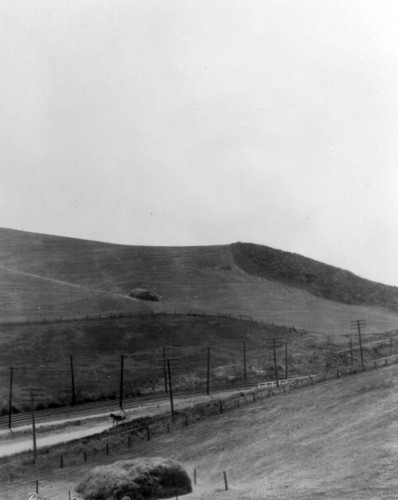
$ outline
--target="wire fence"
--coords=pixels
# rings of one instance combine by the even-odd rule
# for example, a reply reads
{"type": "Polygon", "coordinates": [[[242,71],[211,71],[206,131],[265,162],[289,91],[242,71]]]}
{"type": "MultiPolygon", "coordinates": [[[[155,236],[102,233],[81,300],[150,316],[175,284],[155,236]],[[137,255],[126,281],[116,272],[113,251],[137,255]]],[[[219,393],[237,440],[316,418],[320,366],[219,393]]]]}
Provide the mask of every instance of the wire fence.
{"type": "Polygon", "coordinates": [[[40,319],[31,319],[27,318],[22,320],[8,321],[0,321],[0,325],[5,325],[9,326],[14,325],[23,325],[67,323],[79,321],[105,320],[127,318],[158,318],[163,317],[170,318],[178,316],[206,317],[211,318],[226,318],[248,322],[255,322],[264,324],[263,320],[257,320],[249,315],[238,314],[236,315],[223,312],[211,312],[196,310],[161,310],[163,311],[139,312],[120,312],[116,311],[100,314],[69,317],[65,317],[61,316],[48,318],[44,317],[40,319]]]}

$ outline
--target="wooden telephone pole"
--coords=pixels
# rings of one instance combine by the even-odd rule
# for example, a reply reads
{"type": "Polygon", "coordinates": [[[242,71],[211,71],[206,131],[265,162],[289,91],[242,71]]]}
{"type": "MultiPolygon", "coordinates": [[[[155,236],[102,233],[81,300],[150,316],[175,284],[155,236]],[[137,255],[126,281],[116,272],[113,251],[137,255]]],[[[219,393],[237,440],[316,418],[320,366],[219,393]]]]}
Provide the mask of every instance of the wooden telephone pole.
{"type": "Polygon", "coordinates": [[[35,414],[35,404],[40,401],[44,398],[42,389],[35,388],[31,387],[30,389],[23,391],[24,400],[29,401],[31,409],[32,423],[33,448],[33,461],[35,464],[37,457],[36,431],[35,414]]]}
{"type": "Polygon", "coordinates": [[[357,329],[358,335],[358,340],[361,360],[362,370],[365,370],[364,359],[363,354],[362,337],[361,328],[363,328],[367,325],[365,320],[354,320],[356,321],[351,321],[351,328],[353,329],[357,329]]]}
{"type": "Polygon", "coordinates": [[[122,411],[123,409],[123,397],[124,377],[124,355],[121,355],[120,375],[120,381],[119,400],[119,405],[122,411]]]}
{"type": "Polygon", "coordinates": [[[210,393],[210,347],[208,347],[207,350],[207,382],[206,387],[207,389],[206,392],[208,396],[210,393]]]}
{"type": "Polygon", "coordinates": [[[168,377],[169,389],[170,403],[171,409],[171,413],[172,419],[174,422],[174,404],[173,399],[172,382],[170,365],[170,361],[168,358],[167,360],[168,377]]]}
{"type": "Polygon", "coordinates": [[[247,370],[246,353],[246,343],[247,342],[243,341],[243,359],[244,377],[244,382],[247,383],[247,370]]]}
{"type": "MultiPolygon", "coordinates": [[[[285,362],[287,363],[287,343],[284,339],[280,338],[272,338],[271,340],[267,341],[266,342],[266,347],[268,348],[272,348],[273,352],[274,371],[277,387],[279,387],[279,377],[277,361],[277,349],[283,347],[285,347],[285,362]]],[[[288,373],[287,364],[286,366],[285,372],[286,374],[288,373]]]]}
{"type": "Polygon", "coordinates": [[[70,357],[70,364],[71,378],[71,382],[72,400],[72,405],[73,407],[76,403],[76,397],[75,384],[74,371],[73,358],[71,354],[70,357]]]}
{"type": "Polygon", "coordinates": [[[10,432],[12,428],[12,406],[13,386],[13,375],[14,367],[10,367],[10,375],[9,394],[9,412],[8,425],[10,432]]]}

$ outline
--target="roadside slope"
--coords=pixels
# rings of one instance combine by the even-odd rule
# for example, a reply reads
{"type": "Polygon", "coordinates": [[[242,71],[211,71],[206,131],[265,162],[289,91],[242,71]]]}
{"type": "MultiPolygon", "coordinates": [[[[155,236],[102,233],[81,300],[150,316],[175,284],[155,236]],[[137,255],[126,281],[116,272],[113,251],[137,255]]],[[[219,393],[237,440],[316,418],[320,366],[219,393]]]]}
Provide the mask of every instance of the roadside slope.
{"type": "MultiPolygon", "coordinates": [[[[55,470],[47,480],[43,477],[40,483],[43,495],[54,500],[63,500],[66,492],[74,488],[85,471],[100,463],[108,463],[119,459],[161,455],[181,461],[192,477],[194,468],[197,472],[197,483],[192,494],[186,496],[187,500],[227,499],[232,500],[261,500],[265,498],[300,500],[390,500],[398,498],[396,473],[397,459],[395,451],[398,445],[398,423],[395,417],[398,410],[398,380],[396,367],[392,366],[308,387],[277,397],[261,401],[209,419],[171,433],[159,436],[150,441],[137,441],[132,448],[113,452],[111,456],[99,455],[91,463],[68,467],[67,471],[55,470]],[[224,491],[223,470],[228,474],[229,491],[224,491]]],[[[3,486],[10,499],[22,497],[28,486],[13,483],[3,486]]]]}

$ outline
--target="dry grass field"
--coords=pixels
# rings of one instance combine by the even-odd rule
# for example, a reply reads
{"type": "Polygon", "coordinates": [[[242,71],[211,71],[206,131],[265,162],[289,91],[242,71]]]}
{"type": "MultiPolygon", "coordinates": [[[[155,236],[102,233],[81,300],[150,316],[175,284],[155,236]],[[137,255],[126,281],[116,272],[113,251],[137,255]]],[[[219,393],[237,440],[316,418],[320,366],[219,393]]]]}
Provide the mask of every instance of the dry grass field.
{"type": "Polygon", "coordinates": [[[146,303],[114,294],[109,294],[99,290],[89,289],[85,287],[29,274],[0,269],[1,294],[0,309],[1,324],[9,321],[18,322],[24,322],[27,318],[31,321],[40,321],[44,319],[83,317],[90,312],[106,314],[115,311],[129,312],[135,314],[150,312],[150,308],[146,303]]]}
{"type": "MultiPolygon", "coordinates": [[[[398,409],[398,376],[396,366],[392,366],[311,386],[270,399],[266,399],[198,423],[175,432],[137,443],[134,448],[108,456],[102,456],[90,464],[56,471],[40,478],[41,497],[50,500],[64,500],[80,480],[82,474],[97,464],[144,456],[162,456],[180,461],[193,478],[193,469],[197,470],[197,482],[192,493],[184,498],[195,500],[225,499],[234,500],[373,500],[392,500],[398,498],[397,466],[398,426],[396,416],[398,409]],[[227,474],[229,490],[224,489],[223,470],[227,474]]],[[[8,500],[24,498],[34,484],[35,477],[27,477],[23,482],[3,485],[1,499],[8,500]]]]}

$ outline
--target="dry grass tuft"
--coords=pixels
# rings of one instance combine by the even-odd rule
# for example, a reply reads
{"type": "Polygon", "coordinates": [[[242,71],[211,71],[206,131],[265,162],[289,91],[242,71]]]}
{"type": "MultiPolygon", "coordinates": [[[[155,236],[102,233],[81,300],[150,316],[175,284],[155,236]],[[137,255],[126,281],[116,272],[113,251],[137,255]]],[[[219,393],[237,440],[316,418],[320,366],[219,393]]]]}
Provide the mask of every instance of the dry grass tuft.
{"type": "Polygon", "coordinates": [[[184,468],[177,461],[157,457],[145,458],[130,460],[121,460],[109,465],[96,467],[81,481],[75,490],[86,500],[118,500],[124,496],[128,496],[134,500],[152,500],[168,498],[193,492],[192,491],[191,481],[184,468]]]}

